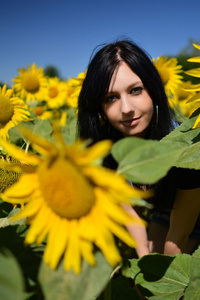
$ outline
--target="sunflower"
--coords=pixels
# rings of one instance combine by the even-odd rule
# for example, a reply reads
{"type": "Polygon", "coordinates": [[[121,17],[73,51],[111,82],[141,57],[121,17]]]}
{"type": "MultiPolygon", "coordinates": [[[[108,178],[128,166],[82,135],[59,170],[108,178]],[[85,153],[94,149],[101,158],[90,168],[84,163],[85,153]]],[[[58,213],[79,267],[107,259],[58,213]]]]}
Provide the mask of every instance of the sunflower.
{"type": "MultiPolygon", "coordinates": [[[[193,97],[188,100],[188,103],[195,103],[198,107],[200,103],[200,84],[195,84],[197,85],[192,85],[191,87],[184,89],[187,91],[194,92],[198,92],[193,97]]],[[[195,69],[190,69],[192,70],[185,71],[186,74],[194,77],[200,78],[200,68],[193,68],[195,69]]],[[[188,62],[193,62],[200,63],[200,56],[196,57],[193,57],[188,59],[188,62]]],[[[200,115],[199,115],[196,120],[195,123],[192,128],[200,128],[200,115]]],[[[193,45],[196,49],[200,50],[200,45],[194,44],[193,45]]]]}
{"type": "Polygon", "coordinates": [[[67,97],[66,98],[66,102],[67,106],[75,108],[77,108],[78,104],[78,99],[82,86],[84,80],[86,75],[87,70],[86,72],[82,73],[79,74],[77,78],[73,78],[73,77],[68,80],[66,90],[67,97]]]}
{"type": "Polygon", "coordinates": [[[48,107],[52,109],[61,107],[62,106],[65,104],[66,94],[66,82],[62,81],[60,81],[60,79],[56,77],[52,78],[49,78],[47,81],[47,87],[45,91],[44,98],[44,99],[46,102],[48,107]]]}
{"type": "Polygon", "coordinates": [[[41,105],[37,105],[37,106],[33,108],[34,107],[29,107],[30,110],[34,112],[34,113],[37,117],[38,119],[45,120],[51,120],[52,118],[53,113],[50,109],[49,111],[46,106],[41,105]]]}
{"type": "Polygon", "coordinates": [[[8,130],[23,121],[29,120],[30,113],[25,109],[27,108],[24,102],[24,101],[17,97],[13,96],[13,90],[11,89],[7,89],[6,83],[3,87],[0,87],[0,137],[5,139],[8,138],[8,130]]]}
{"type": "Polygon", "coordinates": [[[30,227],[26,237],[26,242],[40,244],[47,236],[47,243],[44,255],[44,262],[54,270],[63,256],[65,270],[73,269],[76,274],[80,273],[82,257],[91,265],[95,265],[95,259],[93,249],[93,245],[97,246],[102,252],[109,263],[114,267],[121,259],[115,242],[114,235],[131,247],[135,247],[136,243],[125,228],[126,225],[136,222],[122,207],[123,204],[129,204],[130,199],[139,198],[147,194],[132,188],[121,175],[117,175],[114,171],[104,168],[100,165],[103,157],[111,147],[111,141],[102,141],[86,149],[83,142],[78,141],[71,145],[66,145],[60,134],[56,133],[54,143],[24,130],[22,132],[28,140],[32,142],[32,147],[43,156],[21,152],[16,146],[5,141],[1,144],[5,150],[26,164],[33,164],[32,169],[22,175],[18,182],[1,194],[3,200],[12,203],[25,204],[25,208],[18,213],[13,219],[29,217],[30,227]]]}
{"type": "Polygon", "coordinates": [[[174,94],[175,90],[177,87],[181,82],[182,76],[178,75],[178,74],[182,72],[182,66],[178,65],[178,62],[176,58],[170,58],[169,60],[168,56],[164,57],[165,56],[161,56],[156,59],[152,59],[153,61],[154,66],[156,67],[158,71],[162,81],[165,88],[165,91],[168,97],[170,97],[174,94]]]}
{"type": "Polygon", "coordinates": [[[16,94],[20,96],[23,99],[27,98],[26,99],[27,102],[30,102],[31,100],[36,101],[34,100],[42,101],[44,97],[44,92],[46,85],[46,78],[42,67],[39,67],[37,70],[37,66],[34,62],[32,66],[32,68],[29,63],[28,65],[28,69],[22,68],[23,69],[18,69],[19,75],[15,76],[17,77],[13,79],[14,84],[13,87],[16,92],[16,94]]]}
{"type": "Polygon", "coordinates": [[[198,107],[199,106],[195,103],[188,102],[188,100],[196,95],[196,92],[191,90],[193,86],[191,82],[189,81],[184,82],[184,80],[177,88],[175,91],[174,97],[172,101],[176,109],[177,106],[184,116],[190,116],[198,107]]]}

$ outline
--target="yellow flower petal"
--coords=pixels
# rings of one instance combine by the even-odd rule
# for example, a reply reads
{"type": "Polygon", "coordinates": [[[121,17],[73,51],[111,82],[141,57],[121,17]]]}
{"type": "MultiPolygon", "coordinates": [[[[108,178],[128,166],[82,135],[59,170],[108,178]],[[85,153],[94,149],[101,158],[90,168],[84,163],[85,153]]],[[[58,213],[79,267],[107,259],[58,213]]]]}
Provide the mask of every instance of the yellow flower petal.
{"type": "Polygon", "coordinates": [[[199,115],[196,120],[192,128],[195,129],[196,128],[200,128],[200,115],[199,115]]]}
{"type": "Polygon", "coordinates": [[[1,145],[5,151],[6,151],[13,157],[19,161],[24,162],[22,163],[33,164],[39,164],[41,161],[39,157],[38,156],[27,153],[25,153],[15,145],[1,139],[0,142],[1,145]]]}
{"type": "Polygon", "coordinates": [[[14,199],[15,203],[19,203],[20,204],[29,200],[29,198],[35,189],[37,185],[36,182],[37,182],[37,178],[36,175],[31,173],[32,174],[25,174],[21,175],[21,176],[16,184],[13,185],[4,192],[1,196],[4,201],[11,202],[12,204],[12,199],[14,199]]]}

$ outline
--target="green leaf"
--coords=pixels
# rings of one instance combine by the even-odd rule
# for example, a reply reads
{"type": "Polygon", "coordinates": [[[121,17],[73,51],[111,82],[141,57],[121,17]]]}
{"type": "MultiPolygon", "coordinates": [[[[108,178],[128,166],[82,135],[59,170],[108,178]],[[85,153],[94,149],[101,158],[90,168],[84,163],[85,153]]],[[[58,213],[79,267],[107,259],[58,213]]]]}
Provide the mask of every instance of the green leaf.
{"type": "Polygon", "coordinates": [[[111,152],[114,157],[119,164],[117,172],[122,174],[128,179],[136,183],[151,184],[157,182],[160,178],[164,177],[180,155],[183,151],[182,147],[180,148],[175,145],[171,144],[162,143],[158,141],[152,140],[144,140],[139,138],[133,137],[129,137],[121,140],[115,143],[111,150],[111,152]]]}
{"type": "Polygon", "coordinates": [[[16,208],[12,210],[7,217],[3,218],[0,218],[0,228],[6,227],[9,226],[21,225],[25,224],[25,220],[26,220],[25,218],[21,219],[18,220],[13,222],[13,221],[10,220],[11,217],[18,213],[21,209],[20,208],[16,208]]]}
{"type": "Polygon", "coordinates": [[[200,142],[197,142],[197,143],[190,145],[186,148],[180,156],[175,163],[175,165],[176,167],[194,169],[200,169],[200,142]]]}
{"type": "Polygon", "coordinates": [[[98,300],[103,300],[107,299],[114,300],[130,300],[132,299],[137,300],[141,300],[140,296],[139,296],[137,291],[132,287],[127,279],[119,275],[117,275],[117,277],[112,278],[104,291],[98,298],[98,300]]]}
{"type": "Polygon", "coordinates": [[[21,270],[17,261],[10,251],[7,249],[1,249],[0,258],[0,267],[1,265],[0,272],[0,299],[5,300],[21,300],[25,299],[24,286],[24,281],[23,276],[21,270]]]}
{"type": "Polygon", "coordinates": [[[134,279],[136,284],[141,290],[146,292],[145,296],[148,296],[148,299],[157,300],[178,300],[184,293],[184,291],[187,286],[189,282],[190,274],[190,268],[191,256],[186,254],[178,254],[174,256],[170,256],[157,254],[151,254],[143,257],[137,261],[135,260],[131,261],[130,271],[127,267],[123,273],[126,277],[127,275],[134,279]]]}
{"type": "Polygon", "coordinates": [[[44,245],[39,246],[31,245],[25,245],[24,240],[27,233],[27,225],[17,225],[13,226],[9,226],[0,228],[0,245],[10,250],[14,255],[18,261],[24,274],[26,281],[26,286],[27,292],[35,292],[37,289],[37,276],[39,267],[42,257],[44,250],[44,245]]]}
{"type": "Polygon", "coordinates": [[[22,127],[26,128],[30,130],[37,135],[38,135],[44,138],[50,139],[52,128],[50,122],[46,120],[36,119],[32,122],[22,122],[18,125],[14,127],[9,130],[9,137],[11,142],[15,144],[19,144],[22,140],[25,141],[24,137],[23,136],[20,131],[20,127],[22,127]]]}
{"type": "Polygon", "coordinates": [[[101,252],[96,252],[96,261],[97,263],[95,267],[90,266],[84,261],[83,261],[81,274],[77,275],[72,271],[66,272],[63,267],[63,263],[60,264],[57,270],[53,270],[48,266],[46,264],[42,263],[39,274],[39,278],[40,284],[46,300],[53,300],[57,299],[62,300],[93,300],[102,292],[109,280],[113,269],[107,262],[101,252]]]}
{"type": "Polygon", "coordinates": [[[76,118],[75,118],[71,119],[71,120],[67,122],[66,126],[63,128],[62,133],[63,138],[67,144],[71,144],[75,142],[77,138],[77,122],[76,118]]]}
{"type": "Polygon", "coordinates": [[[193,300],[200,299],[200,277],[199,273],[200,265],[200,246],[193,254],[191,259],[191,263],[190,272],[191,272],[190,281],[187,288],[186,289],[184,297],[184,300],[193,300]]]}
{"type": "Polygon", "coordinates": [[[188,145],[190,145],[196,142],[200,141],[200,128],[198,128],[192,129],[193,126],[200,112],[200,108],[199,107],[191,116],[191,117],[184,121],[181,125],[176,128],[168,135],[161,140],[161,141],[168,142],[172,142],[176,144],[176,145],[180,147],[181,145],[184,146],[183,144],[188,145]]]}

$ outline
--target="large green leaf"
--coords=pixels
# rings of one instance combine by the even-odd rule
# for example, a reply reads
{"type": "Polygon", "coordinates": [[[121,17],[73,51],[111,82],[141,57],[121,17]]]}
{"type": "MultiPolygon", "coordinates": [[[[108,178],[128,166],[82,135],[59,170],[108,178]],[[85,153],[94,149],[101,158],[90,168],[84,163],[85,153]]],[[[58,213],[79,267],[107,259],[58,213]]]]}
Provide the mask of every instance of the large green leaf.
{"type": "Polygon", "coordinates": [[[24,286],[24,281],[23,277],[22,272],[17,261],[10,251],[7,249],[1,249],[0,256],[0,299],[5,300],[21,300],[25,299],[24,286]]]}
{"type": "Polygon", "coordinates": [[[39,278],[40,284],[46,300],[53,300],[57,299],[62,300],[94,300],[103,290],[110,279],[111,274],[113,270],[112,268],[105,259],[101,252],[98,251],[96,254],[96,261],[97,263],[95,267],[90,266],[84,261],[83,261],[81,274],[77,275],[72,271],[66,272],[63,267],[63,263],[60,264],[57,270],[50,269],[50,267],[43,263],[40,270],[39,274],[39,278]]]}
{"type": "Polygon", "coordinates": [[[191,259],[190,274],[191,272],[190,281],[184,295],[184,300],[195,300],[200,299],[200,271],[199,273],[200,267],[200,246],[193,254],[191,259]]]}
{"type": "Polygon", "coordinates": [[[122,174],[128,179],[136,183],[151,184],[157,182],[160,178],[164,177],[183,151],[183,147],[178,147],[175,145],[167,143],[162,143],[158,141],[152,140],[145,140],[134,137],[129,137],[121,140],[114,144],[111,150],[111,152],[114,157],[119,164],[117,172],[122,174]]]}
{"type": "Polygon", "coordinates": [[[131,266],[123,271],[124,276],[132,278],[147,298],[147,299],[158,300],[178,300],[184,293],[185,289],[189,283],[190,277],[190,268],[191,256],[186,254],[178,254],[174,256],[161,255],[157,254],[151,254],[141,258],[137,261],[136,259],[129,261],[131,262],[131,266]]]}

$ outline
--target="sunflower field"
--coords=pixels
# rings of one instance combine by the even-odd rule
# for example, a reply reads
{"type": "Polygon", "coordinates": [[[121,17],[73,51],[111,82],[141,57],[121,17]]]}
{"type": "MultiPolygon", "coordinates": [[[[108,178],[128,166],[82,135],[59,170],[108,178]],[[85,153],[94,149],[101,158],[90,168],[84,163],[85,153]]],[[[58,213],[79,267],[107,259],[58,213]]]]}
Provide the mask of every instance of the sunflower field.
{"type": "MultiPolygon", "coordinates": [[[[77,106],[78,98],[86,72],[80,73],[77,78],[66,80],[45,75],[43,68],[33,64],[19,70],[10,89],[5,83],[0,89],[0,258],[0,299],[5,300],[37,299],[42,300],[105,300],[151,299],[156,300],[200,299],[200,248],[196,249],[192,255],[180,254],[172,256],[157,254],[150,254],[138,259],[134,251],[136,244],[126,227],[133,222],[139,226],[149,226],[141,221],[129,215],[122,207],[127,205],[140,206],[148,214],[150,207],[145,200],[150,196],[150,192],[133,189],[128,181],[153,184],[166,175],[171,167],[200,169],[200,107],[200,84],[194,84],[190,81],[184,81],[182,75],[184,71],[175,57],[170,58],[162,56],[152,60],[163,82],[169,103],[181,125],[160,141],[144,140],[134,137],[124,138],[113,145],[109,140],[101,141],[88,148],[88,141],[79,140],[77,133],[77,106]],[[110,151],[118,163],[117,172],[103,167],[102,163],[104,158],[110,151]]],[[[186,71],[188,76],[200,78],[200,67],[186,71]]],[[[200,63],[200,57],[190,57],[189,61],[200,63]]],[[[195,49],[200,50],[200,45],[194,44],[195,49]]]]}

